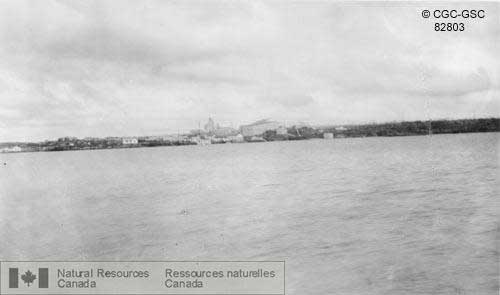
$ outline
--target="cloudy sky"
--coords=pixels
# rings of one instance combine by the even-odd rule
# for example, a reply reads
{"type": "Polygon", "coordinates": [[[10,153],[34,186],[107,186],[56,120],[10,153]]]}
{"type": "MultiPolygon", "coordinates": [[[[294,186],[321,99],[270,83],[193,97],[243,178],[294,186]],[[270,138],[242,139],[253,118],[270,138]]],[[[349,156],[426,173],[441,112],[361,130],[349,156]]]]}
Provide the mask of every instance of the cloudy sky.
{"type": "Polygon", "coordinates": [[[350,4],[327,1],[302,2],[266,1],[179,1],[2,0],[0,7],[0,141],[37,140],[67,136],[149,135],[181,132],[196,128],[210,116],[222,124],[235,127],[263,118],[270,118],[290,124],[301,121],[317,124],[338,124],[403,120],[500,116],[500,3],[470,3],[465,7],[454,4],[443,5],[365,2],[350,4]],[[465,32],[434,32],[433,20],[421,18],[421,10],[434,8],[470,8],[486,10],[486,19],[467,20],[465,32]]]}

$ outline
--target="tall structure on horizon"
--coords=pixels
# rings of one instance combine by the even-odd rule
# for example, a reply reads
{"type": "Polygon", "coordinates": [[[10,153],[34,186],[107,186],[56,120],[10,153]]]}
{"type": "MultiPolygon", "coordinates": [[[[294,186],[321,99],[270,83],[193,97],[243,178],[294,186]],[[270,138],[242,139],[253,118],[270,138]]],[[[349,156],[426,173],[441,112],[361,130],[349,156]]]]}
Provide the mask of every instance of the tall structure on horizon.
{"type": "Polygon", "coordinates": [[[214,122],[212,118],[210,117],[209,116],[207,124],[204,125],[204,130],[208,133],[213,133],[216,129],[215,123],[214,122]]]}

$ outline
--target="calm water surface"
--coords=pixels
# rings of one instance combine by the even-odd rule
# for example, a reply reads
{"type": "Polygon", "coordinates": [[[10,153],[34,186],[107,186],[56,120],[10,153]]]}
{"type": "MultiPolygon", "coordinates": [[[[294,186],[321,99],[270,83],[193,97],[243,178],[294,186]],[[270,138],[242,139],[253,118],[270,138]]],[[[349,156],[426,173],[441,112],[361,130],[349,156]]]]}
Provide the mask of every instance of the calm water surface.
{"type": "Polygon", "coordinates": [[[0,260],[56,259],[155,260],[287,260],[287,294],[498,294],[500,226],[499,133],[385,138],[364,138],[223,145],[42,153],[0,154],[0,260]]]}

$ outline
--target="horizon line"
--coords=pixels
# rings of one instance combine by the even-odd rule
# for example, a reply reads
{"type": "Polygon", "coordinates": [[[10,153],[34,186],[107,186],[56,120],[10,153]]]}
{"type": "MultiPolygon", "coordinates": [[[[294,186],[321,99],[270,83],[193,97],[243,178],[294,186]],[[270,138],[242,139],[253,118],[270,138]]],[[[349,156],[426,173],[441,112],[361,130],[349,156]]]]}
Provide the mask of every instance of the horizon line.
{"type": "MultiPolygon", "coordinates": [[[[352,126],[375,125],[380,125],[394,123],[420,122],[445,121],[475,120],[500,119],[500,116],[486,116],[488,117],[470,118],[456,118],[454,119],[450,118],[430,119],[408,120],[401,120],[383,121],[379,122],[375,121],[369,121],[361,123],[332,124],[310,124],[306,122],[302,121],[301,122],[313,128],[324,128],[342,126],[352,126]]],[[[66,135],[68,136],[61,136],[54,139],[47,139],[31,141],[20,141],[16,140],[12,141],[0,141],[0,144],[19,143],[40,143],[48,141],[57,140],[61,138],[75,138],[79,139],[92,138],[97,138],[101,139],[108,138],[117,138],[142,137],[155,136],[178,135],[188,135],[191,131],[196,130],[202,130],[200,129],[193,129],[184,132],[170,133],[165,133],[154,135],[151,134],[147,135],[118,135],[96,136],[87,136],[81,137],[66,135]]],[[[280,122],[280,121],[267,118],[268,119],[261,119],[254,122],[258,122],[264,120],[268,120],[274,122],[280,122]]],[[[247,124],[242,124],[237,128],[229,127],[238,130],[239,130],[241,126],[249,125],[247,124]]],[[[284,125],[284,127],[292,127],[296,126],[296,124],[288,126],[284,125]]],[[[213,115],[208,117],[214,119],[213,115]]],[[[223,127],[227,127],[229,126],[220,126],[223,127]]]]}

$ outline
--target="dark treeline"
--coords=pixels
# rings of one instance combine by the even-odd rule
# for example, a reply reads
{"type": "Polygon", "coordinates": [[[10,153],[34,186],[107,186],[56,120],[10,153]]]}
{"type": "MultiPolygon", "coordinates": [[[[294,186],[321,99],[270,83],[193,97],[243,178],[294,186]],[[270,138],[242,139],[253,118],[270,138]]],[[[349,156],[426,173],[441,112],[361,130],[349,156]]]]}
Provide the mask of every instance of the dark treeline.
{"type": "Polygon", "coordinates": [[[291,127],[287,129],[287,134],[278,134],[273,130],[266,131],[262,136],[266,141],[287,140],[299,140],[317,138],[323,138],[325,133],[332,133],[334,137],[340,138],[345,137],[362,137],[385,136],[405,136],[452,133],[490,132],[496,132],[500,131],[500,118],[487,118],[483,119],[440,120],[430,121],[421,121],[401,122],[370,124],[335,126],[317,128],[307,127],[291,127]]]}
{"type": "Polygon", "coordinates": [[[418,121],[375,124],[351,125],[347,125],[340,129],[332,127],[323,128],[324,133],[328,132],[333,134],[337,137],[354,137],[377,136],[399,136],[422,135],[432,134],[455,133],[486,132],[496,132],[500,131],[500,118],[486,118],[482,119],[472,119],[450,120],[418,121]]]}

